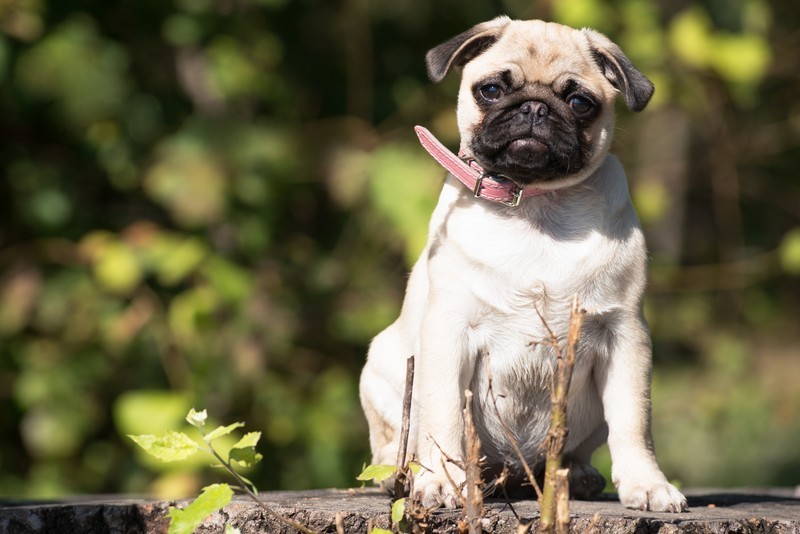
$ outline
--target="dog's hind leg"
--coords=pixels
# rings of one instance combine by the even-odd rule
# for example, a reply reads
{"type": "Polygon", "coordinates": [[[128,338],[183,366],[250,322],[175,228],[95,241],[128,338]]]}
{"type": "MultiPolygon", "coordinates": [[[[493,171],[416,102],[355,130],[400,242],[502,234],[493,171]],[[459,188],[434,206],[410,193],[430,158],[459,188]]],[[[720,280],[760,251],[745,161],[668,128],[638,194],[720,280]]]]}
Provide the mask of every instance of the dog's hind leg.
{"type": "MultiPolygon", "coordinates": [[[[405,387],[406,361],[411,354],[400,353],[406,345],[396,325],[392,325],[378,335],[371,344],[368,359],[360,377],[360,394],[362,406],[368,422],[373,464],[392,464],[396,463],[402,420],[403,396],[405,387]]],[[[411,433],[416,429],[412,418],[411,433]]],[[[409,459],[414,451],[409,449],[407,456],[409,459]]],[[[416,442],[410,439],[409,447],[416,442]]]]}
{"type": "Polygon", "coordinates": [[[593,452],[607,440],[608,430],[606,424],[602,424],[593,431],[577,448],[567,454],[565,460],[569,467],[569,485],[571,497],[581,500],[588,500],[598,496],[604,489],[606,485],[606,479],[590,463],[593,452]]]}

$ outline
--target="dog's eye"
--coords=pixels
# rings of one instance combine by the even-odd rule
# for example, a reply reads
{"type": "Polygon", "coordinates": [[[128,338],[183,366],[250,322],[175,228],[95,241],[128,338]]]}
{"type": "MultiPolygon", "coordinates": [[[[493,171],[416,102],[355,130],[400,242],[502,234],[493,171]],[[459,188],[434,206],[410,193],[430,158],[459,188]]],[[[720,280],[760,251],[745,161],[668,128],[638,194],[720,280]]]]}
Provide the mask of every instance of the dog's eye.
{"type": "Polygon", "coordinates": [[[580,95],[572,95],[567,99],[567,103],[574,112],[580,115],[586,114],[594,108],[594,103],[589,99],[580,95]]]}
{"type": "Polygon", "coordinates": [[[492,102],[499,100],[503,96],[504,92],[501,86],[494,84],[488,84],[483,86],[479,88],[479,93],[483,99],[492,102]]]}

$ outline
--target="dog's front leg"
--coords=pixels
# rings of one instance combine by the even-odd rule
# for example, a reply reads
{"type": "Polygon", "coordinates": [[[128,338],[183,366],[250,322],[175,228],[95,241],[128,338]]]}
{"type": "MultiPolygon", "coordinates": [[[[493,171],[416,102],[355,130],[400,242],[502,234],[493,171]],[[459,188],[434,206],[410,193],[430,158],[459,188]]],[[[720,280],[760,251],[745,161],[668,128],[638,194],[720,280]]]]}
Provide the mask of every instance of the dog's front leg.
{"type": "Polygon", "coordinates": [[[470,352],[467,328],[463,323],[463,310],[455,310],[451,307],[438,306],[429,308],[421,333],[419,354],[416,371],[415,394],[419,411],[418,419],[419,427],[417,449],[422,469],[414,481],[415,496],[426,507],[442,505],[453,508],[459,505],[465,476],[463,469],[453,461],[461,464],[463,457],[463,445],[464,425],[463,414],[465,391],[473,377],[475,358],[470,352]]]}
{"type": "Polygon", "coordinates": [[[650,410],[651,344],[648,332],[643,320],[637,317],[629,317],[619,323],[614,333],[614,341],[606,365],[600,367],[597,373],[598,388],[601,393],[605,415],[609,430],[608,443],[612,459],[612,479],[618,491],[620,500],[625,507],[661,512],[680,512],[687,508],[685,498],[664,476],[657,464],[653,450],[650,421],[650,410]]]}

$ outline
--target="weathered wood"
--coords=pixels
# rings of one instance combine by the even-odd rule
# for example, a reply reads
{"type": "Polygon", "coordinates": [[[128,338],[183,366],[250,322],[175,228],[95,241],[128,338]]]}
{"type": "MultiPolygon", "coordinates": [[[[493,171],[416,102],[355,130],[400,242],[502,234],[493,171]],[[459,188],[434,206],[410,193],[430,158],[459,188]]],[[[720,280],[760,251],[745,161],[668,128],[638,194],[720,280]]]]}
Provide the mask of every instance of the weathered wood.
{"type": "MultiPolygon", "coordinates": [[[[571,522],[570,533],[592,532],[623,533],[757,533],[800,534],[800,498],[791,490],[744,490],[686,491],[691,511],[680,514],[654,513],[624,509],[611,495],[592,502],[570,501],[571,522]],[[594,514],[599,514],[598,519],[592,524],[594,514]]],[[[184,506],[187,502],[167,502],[110,497],[77,499],[56,503],[20,503],[0,502],[0,533],[21,534],[46,533],[50,534],[95,533],[165,533],[168,525],[166,514],[170,505],[184,506]]],[[[378,527],[389,528],[390,498],[378,489],[369,488],[350,490],[322,490],[295,492],[269,492],[261,495],[271,508],[319,532],[336,532],[336,514],[341,512],[341,523],[346,533],[366,533],[369,522],[378,527]]],[[[222,511],[211,516],[197,532],[204,533],[222,533],[226,522],[240,529],[242,534],[291,532],[287,526],[268,516],[256,505],[244,497],[239,497],[222,511]]],[[[516,533],[518,521],[506,504],[498,501],[487,501],[482,527],[486,533],[516,533]]],[[[437,511],[430,517],[431,532],[455,532],[462,515],[460,511],[437,511]]],[[[537,530],[538,506],[535,500],[513,501],[514,508],[524,522],[533,522],[531,533],[537,530]]]]}

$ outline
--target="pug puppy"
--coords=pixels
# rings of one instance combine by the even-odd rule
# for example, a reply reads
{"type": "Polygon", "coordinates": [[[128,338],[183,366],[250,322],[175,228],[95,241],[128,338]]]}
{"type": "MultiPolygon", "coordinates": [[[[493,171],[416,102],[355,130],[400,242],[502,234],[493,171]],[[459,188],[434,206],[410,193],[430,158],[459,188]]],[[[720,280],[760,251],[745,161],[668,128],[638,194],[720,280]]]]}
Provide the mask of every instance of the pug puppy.
{"type": "Polygon", "coordinates": [[[517,201],[504,203],[481,198],[449,174],[430,222],[427,245],[413,268],[399,319],[373,339],[360,382],[361,401],[368,421],[373,464],[393,464],[397,457],[406,361],[413,354],[416,361],[409,448],[423,466],[412,482],[416,496],[425,506],[457,507],[466,476],[462,469],[445,458],[463,459],[465,389],[474,392],[472,407],[487,479],[507,467],[522,482],[520,463],[502,426],[507,425],[528,463],[542,468],[544,440],[549,428],[550,388],[557,358],[552,344],[543,343],[553,331],[562,341],[567,335],[571,304],[575,295],[586,313],[568,397],[568,437],[565,450],[574,495],[588,497],[603,490],[605,480],[590,464],[591,453],[607,439],[613,463],[612,479],[624,506],[643,510],[678,512],[686,510],[686,498],[663,476],[654,456],[650,426],[651,341],[642,310],[647,255],[642,232],[629,197],[625,174],[617,158],[609,153],[615,120],[615,99],[621,94],[629,110],[642,111],[652,96],[654,86],[608,38],[590,29],[577,30],[559,24],[498,18],[478,25],[429,51],[426,57],[429,78],[439,83],[451,69],[462,69],[457,114],[462,156],[497,182],[519,188],[517,201]],[[490,374],[497,410],[488,390],[490,374]]]}

